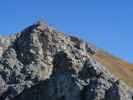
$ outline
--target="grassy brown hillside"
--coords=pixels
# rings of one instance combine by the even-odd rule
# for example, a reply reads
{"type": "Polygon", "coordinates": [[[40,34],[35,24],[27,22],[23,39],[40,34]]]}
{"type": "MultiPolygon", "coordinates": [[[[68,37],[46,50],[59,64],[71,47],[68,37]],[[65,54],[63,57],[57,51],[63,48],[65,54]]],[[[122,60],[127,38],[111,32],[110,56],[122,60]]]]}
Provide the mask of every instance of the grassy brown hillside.
{"type": "Polygon", "coordinates": [[[109,54],[102,51],[99,51],[95,54],[95,58],[109,69],[110,72],[117,76],[121,79],[123,80],[128,84],[133,87],[133,64],[130,64],[124,61],[109,54]]]}

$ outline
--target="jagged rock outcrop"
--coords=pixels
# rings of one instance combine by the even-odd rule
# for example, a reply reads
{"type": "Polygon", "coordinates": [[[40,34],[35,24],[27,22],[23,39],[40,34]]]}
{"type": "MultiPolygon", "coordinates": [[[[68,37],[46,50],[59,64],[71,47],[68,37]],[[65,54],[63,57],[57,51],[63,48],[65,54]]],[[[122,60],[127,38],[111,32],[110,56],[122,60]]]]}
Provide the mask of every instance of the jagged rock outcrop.
{"type": "Polygon", "coordinates": [[[10,36],[4,37],[6,36],[0,36],[0,58],[2,56],[3,52],[7,49],[9,45],[12,45],[10,44],[14,41],[15,37],[16,36],[10,36]]]}
{"type": "Polygon", "coordinates": [[[95,60],[92,56],[98,50],[94,46],[78,38],[72,36],[68,36],[63,33],[57,31],[53,29],[47,25],[41,22],[32,25],[21,32],[16,36],[16,38],[8,47],[3,53],[0,59],[0,100],[133,100],[132,96],[133,96],[131,91],[129,87],[125,83],[121,81],[111,74],[109,72],[104,66],[95,60]]]}

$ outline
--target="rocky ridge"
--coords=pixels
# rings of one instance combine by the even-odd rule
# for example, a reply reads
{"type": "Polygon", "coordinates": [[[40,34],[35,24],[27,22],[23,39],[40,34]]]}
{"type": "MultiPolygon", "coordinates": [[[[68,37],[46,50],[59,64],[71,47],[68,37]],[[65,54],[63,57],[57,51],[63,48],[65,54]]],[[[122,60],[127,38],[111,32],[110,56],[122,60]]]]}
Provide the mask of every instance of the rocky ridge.
{"type": "Polygon", "coordinates": [[[4,45],[8,47],[2,51],[0,59],[0,100],[133,100],[133,94],[131,89],[125,83],[114,76],[100,63],[98,61],[91,57],[91,55],[94,55],[97,50],[96,47],[76,37],[69,36],[50,27],[46,23],[38,22],[28,27],[21,32],[14,36],[12,36],[16,38],[13,38],[9,45],[4,45]]]}

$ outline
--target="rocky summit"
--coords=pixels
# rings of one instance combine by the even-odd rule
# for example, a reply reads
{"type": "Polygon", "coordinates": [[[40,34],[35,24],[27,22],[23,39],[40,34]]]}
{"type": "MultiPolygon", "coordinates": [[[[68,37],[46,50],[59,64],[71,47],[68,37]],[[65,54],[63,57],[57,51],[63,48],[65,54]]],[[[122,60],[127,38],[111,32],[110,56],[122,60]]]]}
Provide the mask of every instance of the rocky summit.
{"type": "Polygon", "coordinates": [[[0,100],[133,100],[133,95],[132,88],[126,84],[123,80],[121,80],[107,69],[107,67],[101,63],[94,57],[95,53],[99,51],[95,46],[83,40],[76,37],[67,35],[52,28],[46,24],[42,22],[38,22],[26,28],[21,32],[14,35],[10,37],[1,37],[0,40],[0,100]]]}

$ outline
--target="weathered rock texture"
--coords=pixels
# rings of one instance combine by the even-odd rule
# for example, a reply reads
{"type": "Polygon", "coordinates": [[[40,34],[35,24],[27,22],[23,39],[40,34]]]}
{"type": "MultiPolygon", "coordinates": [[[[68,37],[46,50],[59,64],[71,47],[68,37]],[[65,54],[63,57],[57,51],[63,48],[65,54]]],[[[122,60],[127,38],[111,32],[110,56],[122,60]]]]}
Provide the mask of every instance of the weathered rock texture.
{"type": "Polygon", "coordinates": [[[17,34],[8,47],[4,51],[0,59],[0,100],[133,100],[133,95],[131,89],[123,82],[108,72],[108,70],[101,64],[91,57],[95,53],[97,49],[92,45],[78,38],[72,36],[68,36],[63,33],[57,31],[53,29],[47,25],[41,22],[32,25],[21,32],[17,34]]]}

